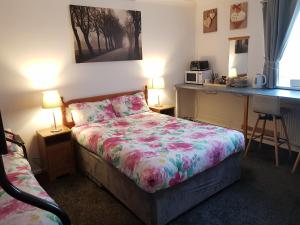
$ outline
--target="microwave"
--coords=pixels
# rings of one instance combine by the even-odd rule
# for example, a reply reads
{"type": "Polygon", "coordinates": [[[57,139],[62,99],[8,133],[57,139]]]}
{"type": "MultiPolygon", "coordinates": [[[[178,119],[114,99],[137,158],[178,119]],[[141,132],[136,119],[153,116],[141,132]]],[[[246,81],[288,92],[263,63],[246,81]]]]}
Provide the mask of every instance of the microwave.
{"type": "Polygon", "coordinates": [[[209,68],[209,62],[207,61],[192,61],[190,64],[190,70],[193,71],[201,71],[208,70],[209,68]]]}
{"type": "Polygon", "coordinates": [[[206,70],[204,71],[186,71],[185,74],[185,83],[192,84],[198,84],[202,85],[204,83],[205,79],[209,79],[211,82],[212,78],[212,70],[206,70]]]}

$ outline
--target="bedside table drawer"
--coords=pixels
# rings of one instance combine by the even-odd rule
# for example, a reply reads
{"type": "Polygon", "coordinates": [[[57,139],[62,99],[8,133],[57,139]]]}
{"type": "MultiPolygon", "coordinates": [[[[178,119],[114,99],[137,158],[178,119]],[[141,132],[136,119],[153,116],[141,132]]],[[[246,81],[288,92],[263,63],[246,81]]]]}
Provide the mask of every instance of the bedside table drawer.
{"type": "Polygon", "coordinates": [[[52,145],[47,148],[48,161],[51,162],[49,161],[53,162],[53,164],[59,163],[60,161],[64,162],[69,161],[70,157],[73,156],[72,146],[70,141],[66,142],[63,142],[58,144],[52,145]]]}
{"type": "Polygon", "coordinates": [[[72,150],[72,146],[70,141],[66,142],[64,142],[54,145],[49,146],[47,150],[48,158],[48,169],[55,170],[60,170],[74,165],[74,155],[72,150]]]}
{"type": "Polygon", "coordinates": [[[175,116],[175,106],[170,105],[166,105],[164,106],[160,106],[162,107],[156,106],[150,106],[149,108],[153,111],[158,113],[167,115],[171,116],[175,116]]]}
{"type": "Polygon", "coordinates": [[[170,116],[174,116],[175,112],[174,114],[174,108],[169,108],[171,109],[166,109],[161,111],[161,114],[169,115],[170,116]]]}
{"type": "Polygon", "coordinates": [[[64,133],[66,134],[57,135],[46,137],[44,141],[45,141],[45,145],[48,146],[55,145],[61,142],[65,142],[70,140],[71,138],[71,134],[69,133],[64,133]]]}

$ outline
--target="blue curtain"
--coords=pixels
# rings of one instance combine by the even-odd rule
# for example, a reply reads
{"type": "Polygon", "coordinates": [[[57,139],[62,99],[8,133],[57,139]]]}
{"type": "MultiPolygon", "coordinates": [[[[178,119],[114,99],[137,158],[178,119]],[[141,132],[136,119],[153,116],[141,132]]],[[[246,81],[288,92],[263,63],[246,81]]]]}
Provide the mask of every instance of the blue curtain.
{"type": "Polygon", "coordinates": [[[276,85],[276,81],[278,76],[279,68],[279,62],[282,56],[287,43],[290,32],[295,20],[296,15],[299,10],[299,4],[300,0],[267,0],[262,2],[263,8],[264,30],[265,52],[264,74],[266,75],[268,80],[267,87],[270,88],[274,88],[276,85]]]}

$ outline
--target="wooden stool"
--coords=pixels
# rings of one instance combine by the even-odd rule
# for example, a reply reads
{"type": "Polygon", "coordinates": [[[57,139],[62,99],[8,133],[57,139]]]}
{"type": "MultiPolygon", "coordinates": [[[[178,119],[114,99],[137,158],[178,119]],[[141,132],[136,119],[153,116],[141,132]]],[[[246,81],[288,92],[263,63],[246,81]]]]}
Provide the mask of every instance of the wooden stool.
{"type": "Polygon", "coordinates": [[[246,156],[249,150],[251,143],[251,141],[257,139],[255,138],[260,138],[260,142],[259,146],[261,146],[264,135],[266,123],[267,119],[269,121],[273,121],[273,138],[275,150],[275,158],[276,166],[279,166],[278,151],[279,146],[285,143],[287,143],[288,149],[291,154],[291,149],[287,132],[287,130],[284,119],[281,112],[280,103],[280,99],[277,97],[255,96],[254,95],[253,102],[253,111],[257,113],[259,113],[259,115],[257,119],[247,146],[244,157],[245,156],[246,156]],[[278,134],[277,120],[281,120],[281,122],[283,127],[285,138],[280,138],[276,135],[278,134]],[[256,136],[255,135],[256,130],[258,126],[258,124],[260,120],[264,120],[263,121],[262,131],[260,135],[256,136]]]}
{"type": "Polygon", "coordinates": [[[293,167],[292,172],[293,173],[294,173],[300,160],[300,152],[299,152],[296,160],[293,167]]]}

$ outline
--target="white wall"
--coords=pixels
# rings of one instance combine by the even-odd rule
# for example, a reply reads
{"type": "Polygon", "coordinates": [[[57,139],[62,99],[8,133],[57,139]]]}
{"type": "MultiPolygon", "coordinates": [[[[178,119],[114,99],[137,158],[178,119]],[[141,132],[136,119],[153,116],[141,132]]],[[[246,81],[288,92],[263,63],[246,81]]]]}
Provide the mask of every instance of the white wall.
{"type": "MultiPolygon", "coordinates": [[[[204,0],[197,0],[196,27],[196,55],[197,59],[208,59],[214,71],[220,75],[228,76],[229,51],[230,43],[228,39],[230,37],[245,36],[250,36],[247,56],[248,60],[247,64],[249,83],[251,86],[253,77],[257,73],[261,73],[263,69],[264,57],[264,51],[262,7],[260,1],[261,0],[248,0],[248,21],[247,28],[236,30],[230,30],[230,6],[235,3],[244,2],[239,0],[212,0],[208,1],[204,0]],[[217,32],[207,33],[203,34],[203,11],[216,8],[218,11],[218,25],[217,32]]],[[[215,94],[197,93],[196,100],[196,118],[201,120],[236,129],[240,129],[243,122],[243,99],[241,96],[237,96],[226,94],[215,94]]],[[[250,127],[254,123],[256,116],[252,111],[250,105],[249,122],[250,127]]]]}
{"type": "MultiPolygon", "coordinates": [[[[248,0],[248,24],[246,29],[230,30],[230,6],[235,3],[243,2],[243,0],[197,0],[196,27],[196,55],[198,59],[208,59],[214,71],[222,75],[227,75],[229,54],[229,37],[244,36],[250,36],[248,50],[248,71],[249,85],[252,85],[253,78],[255,74],[263,72],[264,54],[264,41],[262,8],[260,0],[248,0]],[[203,34],[202,30],[203,11],[208,9],[218,8],[218,28],[217,32],[203,34]]],[[[240,129],[243,122],[243,97],[226,94],[216,94],[198,93],[192,98],[196,98],[195,107],[196,105],[195,118],[205,121],[236,129],[240,129]]],[[[298,128],[300,123],[298,102],[283,100],[282,103],[285,108],[292,109],[286,117],[288,131],[290,141],[294,150],[299,148],[298,128]]],[[[252,109],[252,99],[250,99],[249,116],[249,126],[254,126],[257,116],[252,109]]],[[[270,124],[266,126],[269,131],[274,128],[270,124]]],[[[280,132],[282,137],[283,132],[281,128],[280,132]]]]}
{"type": "Polygon", "coordinates": [[[207,59],[210,61],[211,65],[215,72],[221,75],[227,75],[228,70],[229,48],[229,37],[242,36],[250,35],[248,54],[248,75],[251,84],[253,76],[257,73],[262,73],[263,68],[264,56],[263,26],[262,8],[260,0],[248,0],[248,24],[246,29],[230,30],[230,6],[235,3],[244,2],[240,0],[197,0],[196,31],[196,55],[198,59],[207,59]],[[218,8],[218,28],[217,32],[208,33],[204,34],[202,30],[203,16],[203,10],[218,8]]]}
{"type": "Polygon", "coordinates": [[[49,127],[51,119],[48,113],[41,109],[41,90],[57,88],[66,99],[90,96],[142,88],[147,83],[147,75],[151,75],[157,72],[166,77],[166,89],[163,103],[174,103],[174,84],[183,82],[183,72],[188,68],[190,60],[194,59],[195,47],[195,5],[189,2],[153,1],[95,0],[82,1],[78,0],[7,0],[1,1],[0,16],[0,25],[1,29],[0,42],[0,109],[2,110],[5,127],[9,127],[22,135],[28,147],[31,160],[35,163],[39,162],[35,133],[37,129],[49,127]],[[75,64],[73,36],[69,15],[69,4],[74,4],[125,9],[142,10],[142,33],[143,61],[129,61],[79,64],[75,64]],[[161,70],[147,71],[157,67],[161,70]]]}

